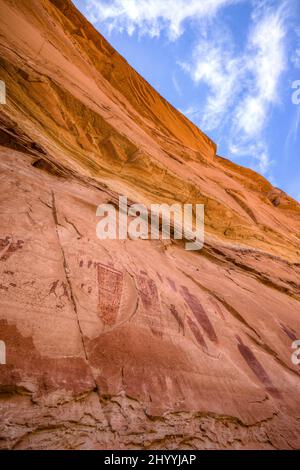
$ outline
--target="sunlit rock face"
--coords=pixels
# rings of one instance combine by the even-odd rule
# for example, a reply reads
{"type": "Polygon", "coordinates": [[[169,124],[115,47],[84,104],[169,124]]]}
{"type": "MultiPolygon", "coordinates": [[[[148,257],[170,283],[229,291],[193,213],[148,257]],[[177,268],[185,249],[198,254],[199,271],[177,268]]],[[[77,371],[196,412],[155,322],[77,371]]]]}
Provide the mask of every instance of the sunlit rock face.
{"type": "Polygon", "coordinates": [[[1,350],[0,373],[0,447],[19,449],[165,449],[300,448],[300,395],[299,366],[292,361],[292,343],[300,337],[300,205],[257,174],[217,156],[216,145],[145,82],[67,0],[0,0],[0,79],[6,83],[6,104],[0,105],[0,332],[1,350]],[[144,203],[205,203],[205,246],[201,251],[187,252],[183,242],[171,240],[99,240],[96,235],[96,207],[102,203],[116,203],[120,195],[126,195],[130,201],[144,203]]]}

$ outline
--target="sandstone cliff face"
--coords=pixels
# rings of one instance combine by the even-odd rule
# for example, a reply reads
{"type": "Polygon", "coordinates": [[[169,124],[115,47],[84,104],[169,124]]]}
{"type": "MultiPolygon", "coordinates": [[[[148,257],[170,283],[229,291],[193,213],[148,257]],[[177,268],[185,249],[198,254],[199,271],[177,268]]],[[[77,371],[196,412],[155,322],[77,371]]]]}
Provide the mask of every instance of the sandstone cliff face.
{"type": "Polygon", "coordinates": [[[20,449],[54,448],[115,448],[146,449],[300,448],[300,369],[291,362],[291,343],[300,337],[300,205],[257,174],[217,156],[215,144],[153,90],[86,21],[67,0],[0,0],[0,79],[6,82],[8,104],[0,106],[0,220],[0,339],[6,343],[7,365],[0,365],[0,447],[20,449]],[[205,203],[206,239],[203,251],[188,253],[180,242],[130,240],[102,241],[96,238],[96,207],[103,202],[116,202],[119,195],[126,195],[131,201],[149,204],[153,202],[205,203]]]}

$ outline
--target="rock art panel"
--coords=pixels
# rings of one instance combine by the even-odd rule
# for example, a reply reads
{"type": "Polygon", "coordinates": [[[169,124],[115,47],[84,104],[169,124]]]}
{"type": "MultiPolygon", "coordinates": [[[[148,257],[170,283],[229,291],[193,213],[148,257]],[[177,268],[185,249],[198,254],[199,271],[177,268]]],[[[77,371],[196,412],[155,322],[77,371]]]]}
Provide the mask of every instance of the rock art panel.
{"type": "Polygon", "coordinates": [[[143,304],[148,311],[156,311],[160,310],[159,298],[157,288],[155,282],[149,277],[145,271],[141,271],[140,275],[137,278],[140,296],[143,304]]]}
{"type": "Polygon", "coordinates": [[[213,342],[217,342],[217,336],[210,320],[207,315],[202,306],[194,295],[189,292],[188,287],[182,286],[183,297],[189,307],[194,314],[196,319],[207,335],[209,339],[213,342]]]}
{"type": "Polygon", "coordinates": [[[121,301],[123,286],[123,273],[109,266],[99,263],[97,267],[98,295],[98,314],[103,323],[111,326],[115,324],[119,311],[121,301]]]}
{"type": "Polygon", "coordinates": [[[293,341],[299,339],[297,336],[295,331],[289,327],[285,325],[282,323],[280,323],[280,325],[283,331],[288,337],[289,338],[293,341]]]}
{"type": "Polygon", "coordinates": [[[187,317],[187,321],[190,328],[195,338],[198,343],[202,348],[205,351],[207,351],[207,346],[204,338],[201,332],[195,322],[189,317],[187,317]]]}
{"type": "Polygon", "coordinates": [[[22,248],[24,244],[24,240],[17,240],[15,243],[12,238],[8,236],[5,238],[0,239],[0,261],[6,261],[13,253],[22,248]]]}
{"type": "Polygon", "coordinates": [[[170,307],[170,311],[173,316],[175,319],[177,323],[179,328],[179,332],[184,332],[184,322],[180,314],[177,310],[175,306],[175,305],[172,304],[170,307]]]}
{"type": "Polygon", "coordinates": [[[280,399],[281,397],[280,393],[276,387],[273,384],[268,374],[249,347],[245,345],[239,337],[237,337],[238,341],[239,341],[238,346],[239,351],[242,356],[249,367],[270,394],[275,398],[280,399]]]}
{"type": "Polygon", "coordinates": [[[66,393],[70,392],[75,395],[79,395],[94,388],[94,381],[89,366],[83,357],[51,357],[42,356],[36,348],[32,336],[23,336],[14,324],[9,324],[6,320],[0,319],[1,340],[5,343],[6,349],[6,361],[4,365],[1,365],[0,374],[0,393],[13,393],[21,390],[25,390],[27,385],[31,390],[33,389],[40,395],[62,390],[66,393]],[[22,379],[26,376],[26,385],[22,379]]]}
{"type": "Polygon", "coordinates": [[[153,279],[151,279],[145,271],[140,271],[140,273],[137,277],[138,292],[141,298],[141,302],[145,309],[145,316],[146,314],[145,322],[150,328],[152,333],[156,336],[162,338],[163,335],[161,321],[161,312],[160,303],[157,286],[153,279]]]}

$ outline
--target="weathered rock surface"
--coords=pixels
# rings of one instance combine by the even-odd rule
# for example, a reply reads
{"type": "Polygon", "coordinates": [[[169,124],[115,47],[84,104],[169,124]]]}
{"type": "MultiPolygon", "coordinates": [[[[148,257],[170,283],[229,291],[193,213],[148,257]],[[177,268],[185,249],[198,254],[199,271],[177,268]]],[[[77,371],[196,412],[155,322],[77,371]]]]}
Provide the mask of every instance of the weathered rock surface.
{"type": "Polygon", "coordinates": [[[215,144],[154,91],[66,0],[0,0],[0,78],[6,82],[8,104],[0,106],[0,339],[6,343],[7,365],[0,365],[0,447],[18,449],[189,448],[300,448],[300,369],[291,362],[292,342],[300,337],[300,205],[257,174],[217,156],[215,144]],[[173,241],[102,241],[96,238],[96,207],[103,202],[115,202],[120,194],[136,202],[174,202],[205,203],[206,241],[201,252],[186,252],[182,243],[173,241]]]}

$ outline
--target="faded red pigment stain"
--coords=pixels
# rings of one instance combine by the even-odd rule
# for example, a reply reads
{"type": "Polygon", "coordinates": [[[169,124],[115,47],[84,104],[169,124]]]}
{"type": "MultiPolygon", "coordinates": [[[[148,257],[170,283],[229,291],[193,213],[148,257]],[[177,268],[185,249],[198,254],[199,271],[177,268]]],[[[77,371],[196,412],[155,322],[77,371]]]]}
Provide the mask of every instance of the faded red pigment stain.
{"type": "Polygon", "coordinates": [[[226,320],[223,312],[222,309],[219,304],[214,298],[210,298],[210,300],[211,304],[212,304],[219,315],[224,321],[226,320]]]}
{"type": "Polygon", "coordinates": [[[168,282],[170,286],[174,292],[178,292],[177,291],[176,285],[174,281],[168,277],[167,278],[168,282]]]}
{"type": "Polygon", "coordinates": [[[148,277],[147,273],[145,271],[141,271],[140,275],[137,276],[138,288],[141,298],[143,304],[147,310],[152,310],[157,312],[160,308],[157,288],[155,283],[152,279],[148,277]]]}
{"type": "Polygon", "coordinates": [[[19,331],[15,325],[8,324],[7,320],[0,320],[1,340],[5,341],[6,349],[6,365],[1,365],[0,384],[0,393],[14,393],[23,388],[24,378],[28,381],[36,385],[38,395],[43,395],[58,390],[64,390],[69,391],[76,396],[81,394],[94,388],[94,381],[89,367],[83,357],[76,357],[70,358],[62,357],[52,358],[41,356],[35,346],[31,337],[21,335],[19,331]]]}
{"type": "Polygon", "coordinates": [[[69,300],[69,296],[66,283],[62,282],[64,281],[55,280],[51,285],[50,289],[49,294],[53,294],[59,297],[59,298],[64,297],[68,298],[69,300]],[[60,286],[62,293],[57,293],[57,288],[58,290],[60,286]]]}
{"type": "Polygon", "coordinates": [[[195,322],[189,317],[187,317],[187,321],[190,328],[194,336],[198,343],[202,348],[206,353],[207,351],[207,346],[204,338],[195,322]]]}
{"type": "Polygon", "coordinates": [[[256,376],[260,382],[264,385],[265,389],[275,398],[280,399],[281,397],[280,393],[276,387],[273,384],[269,376],[263,367],[252,352],[249,347],[244,344],[238,335],[236,337],[239,343],[238,344],[238,348],[240,353],[249,367],[256,376]]]}
{"type": "Polygon", "coordinates": [[[182,331],[184,332],[184,323],[181,317],[181,316],[174,305],[171,305],[170,307],[170,311],[173,316],[177,322],[179,326],[179,332],[182,331]]]}
{"type": "Polygon", "coordinates": [[[56,280],[51,284],[49,292],[49,295],[53,294],[57,300],[56,307],[59,308],[63,308],[64,304],[63,299],[70,300],[68,289],[66,283],[62,281],[56,280]]]}
{"type": "Polygon", "coordinates": [[[98,293],[98,314],[104,324],[111,325],[115,324],[119,311],[121,301],[123,286],[123,273],[111,267],[99,263],[97,267],[98,293]]]}
{"type": "Polygon", "coordinates": [[[140,271],[140,274],[136,277],[137,281],[138,291],[144,307],[151,318],[148,320],[150,329],[153,334],[158,337],[162,338],[163,334],[161,329],[161,325],[158,323],[160,316],[161,311],[159,297],[157,288],[155,282],[149,277],[145,271],[140,271]]]}
{"type": "Polygon", "coordinates": [[[18,250],[22,248],[24,244],[24,240],[18,240],[14,243],[11,237],[8,236],[4,239],[0,239],[0,261],[5,261],[14,253],[18,250]]]}
{"type": "Polygon", "coordinates": [[[293,341],[299,339],[296,334],[296,332],[289,327],[281,323],[280,324],[280,325],[285,334],[293,341]]]}
{"type": "Polygon", "coordinates": [[[190,293],[187,287],[181,286],[182,291],[184,299],[194,314],[198,322],[203,329],[206,333],[212,342],[217,342],[218,340],[214,329],[211,322],[207,315],[202,306],[198,301],[196,297],[190,293]]]}
{"type": "Polygon", "coordinates": [[[150,328],[150,329],[153,335],[161,339],[163,338],[163,332],[157,328],[151,327],[150,328]]]}

